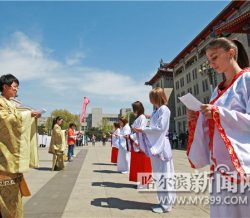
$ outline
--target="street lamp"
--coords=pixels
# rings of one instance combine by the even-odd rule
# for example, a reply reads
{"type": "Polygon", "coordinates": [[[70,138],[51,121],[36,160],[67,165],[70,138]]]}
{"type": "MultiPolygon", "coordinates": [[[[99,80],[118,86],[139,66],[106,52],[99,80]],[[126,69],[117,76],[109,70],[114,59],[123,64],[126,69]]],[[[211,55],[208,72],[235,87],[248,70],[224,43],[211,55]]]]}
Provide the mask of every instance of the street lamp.
{"type": "Polygon", "coordinates": [[[216,77],[215,70],[214,72],[213,68],[211,68],[208,62],[209,61],[207,61],[203,63],[198,71],[201,75],[207,75],[209,79],[210,88],[211,94],[212,94],[217,82],[216,77]]]}

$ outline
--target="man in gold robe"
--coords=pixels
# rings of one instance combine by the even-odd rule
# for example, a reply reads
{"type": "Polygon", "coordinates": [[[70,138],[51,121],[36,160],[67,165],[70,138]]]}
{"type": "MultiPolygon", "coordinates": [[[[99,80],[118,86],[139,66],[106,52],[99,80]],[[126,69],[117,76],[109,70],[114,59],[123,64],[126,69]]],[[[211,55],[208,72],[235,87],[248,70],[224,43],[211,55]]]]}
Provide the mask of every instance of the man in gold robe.
{"type": "Polygon", "coordinates": [[[15,105],[10,99],[17,97],[19,82],[17,78],[10,74],[0,76],[0,90],[1,94],[0,99],[0,217],[5,218],[23,218],[23,213],[22,196],[29,196],[30,192],[23,176],[23,172],[27,171],[31,167],[38,167],[38,163],[36,131],[36,119],[42,115],[38,112],[31,111],[27,110],[23,111],[18,111],[15,105]]]}

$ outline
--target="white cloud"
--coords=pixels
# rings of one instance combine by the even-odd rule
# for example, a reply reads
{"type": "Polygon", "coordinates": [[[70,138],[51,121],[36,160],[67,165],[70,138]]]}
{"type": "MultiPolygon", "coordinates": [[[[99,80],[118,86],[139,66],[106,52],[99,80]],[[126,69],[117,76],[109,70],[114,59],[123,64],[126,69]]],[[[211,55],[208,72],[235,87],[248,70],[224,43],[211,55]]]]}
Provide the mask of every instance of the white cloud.
{"type": "Polygon", "coordinates": [[[83,52],[79,51],[76,51],[74,52],[70,55],[67,57],[66,56],[66,61],[65,61],[67,65],[71,66],[73,65],[80,64],[81,60],[83,60],[86,56],[83,52]]]}
{"type": "Polygon", "coordinates": [[[144,85],[144,82],[148,80],[148,78],[140,81],[136,81],[130,76],[107,70],[87,67],[81,64],[81,60],[85,57],[84,53],[77,51],[70,56],[65,58],[65,62],[59,62],[51,57],[51,49],[45,48],[37,41],[28,37],[28,36],[21,32],[15,32],[6,44],[0,47],[0,68],[2,73],[11,73],[17,76],[21,80],[29,81],[30,80],[38,80],[37,86],[42,85],[48,87],[47,91],[58,92],[64,91],[65,92],[70,91],[86,93],[92,96],[103,97],[111,101],[128,102],[130,103],[136,100],[148,100],[148,94],[150,87],[144,85]]]}

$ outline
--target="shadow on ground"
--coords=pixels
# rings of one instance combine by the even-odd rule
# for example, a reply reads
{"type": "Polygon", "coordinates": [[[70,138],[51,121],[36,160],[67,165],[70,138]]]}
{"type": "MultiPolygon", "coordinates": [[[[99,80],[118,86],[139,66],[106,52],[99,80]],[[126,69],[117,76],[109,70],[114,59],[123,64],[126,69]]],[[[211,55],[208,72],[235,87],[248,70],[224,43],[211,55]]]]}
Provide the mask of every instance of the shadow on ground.
{"type": "Polygon", "coordinates": [[[38,167],[40,168],[35,168],[36,170],[45,171],[51,171],[53,169],[50,167],[38,167]]]}
{"type": "Polygon", "coordinates": [[[104,163],[93,163],[93,165],[102,165],[111,166],[115,166],[117,164],[104,163]]]}
{"type": "Polygon", "coordinates": [[[114,188],[131,188],[136,189],[137,187],[137,185],[131,184],[118,183],[110,182],[93,182],[92,185],[93,186],[109,187],[114,188]]]}
{"type": "Polygon", "coordinates": [[[151,208],[153,205],[154,204],[141,202],[124,200],[117,198],[97,198],[92,201],[91,200],[91,205],[99,207],[108,208],[116,208],[122,210],[128,209],[145,210],[151,210],[151,208]]]}
{"type": "Polygon", "coordinates": [[[110,170],[93,170],[93,172],[100,173],[105,173],[109,174],[114,173],[119,173],[119,174],[121,173],[116,171],[110,170]]]}

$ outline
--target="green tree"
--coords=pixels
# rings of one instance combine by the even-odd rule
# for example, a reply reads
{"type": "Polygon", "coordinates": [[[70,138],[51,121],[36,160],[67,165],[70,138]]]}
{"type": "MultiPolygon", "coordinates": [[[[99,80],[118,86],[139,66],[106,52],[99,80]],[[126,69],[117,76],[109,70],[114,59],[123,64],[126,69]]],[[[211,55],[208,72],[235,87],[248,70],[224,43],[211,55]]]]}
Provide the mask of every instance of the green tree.
{"type": "Polygon", "coordinates": [[[38,134],[41,135],[47,134],[48,131],[44,124],[43,124],[39,126],[38,127],[38,134]]]}
{"type": "Polygon", "coordinates": [[[63,122],[61,126],[63,130],[68,129],[70,123],[75,123],[77,127],[78,130],[80,130],[80,119],[79,115],[77,115],[73,114],[66,110],[59,109],[55,109],[48,118],[45,124],[45,127],[49,130],[51,130],[53,121],[53,119],[57,117],[57,116],[61,116],[63,118],[63,122]]]}
{"type": "Polygon", "coordinates": [[[88,131],[87,129],[85,133],[90,140],[91,140],[93,133],[96,137],[96,141],[100,141],[102,137],[102,130],[100,128],[94,127],[89,128],[88,131]]]}
{"type": "Polygon", "coordinates": [[[104,118],[103,120],[102,118],[102,132],[106,134],[106,135],[110,133],[113,129],[113,124],[110,124],[108,120],[109,119],[104,118]]]}
{"type": "Polygon", "coordinates": [[[127,119],[130,126],[132,125],[136,118],[133,112],[128,112],[125,116],[127,119]]]}

